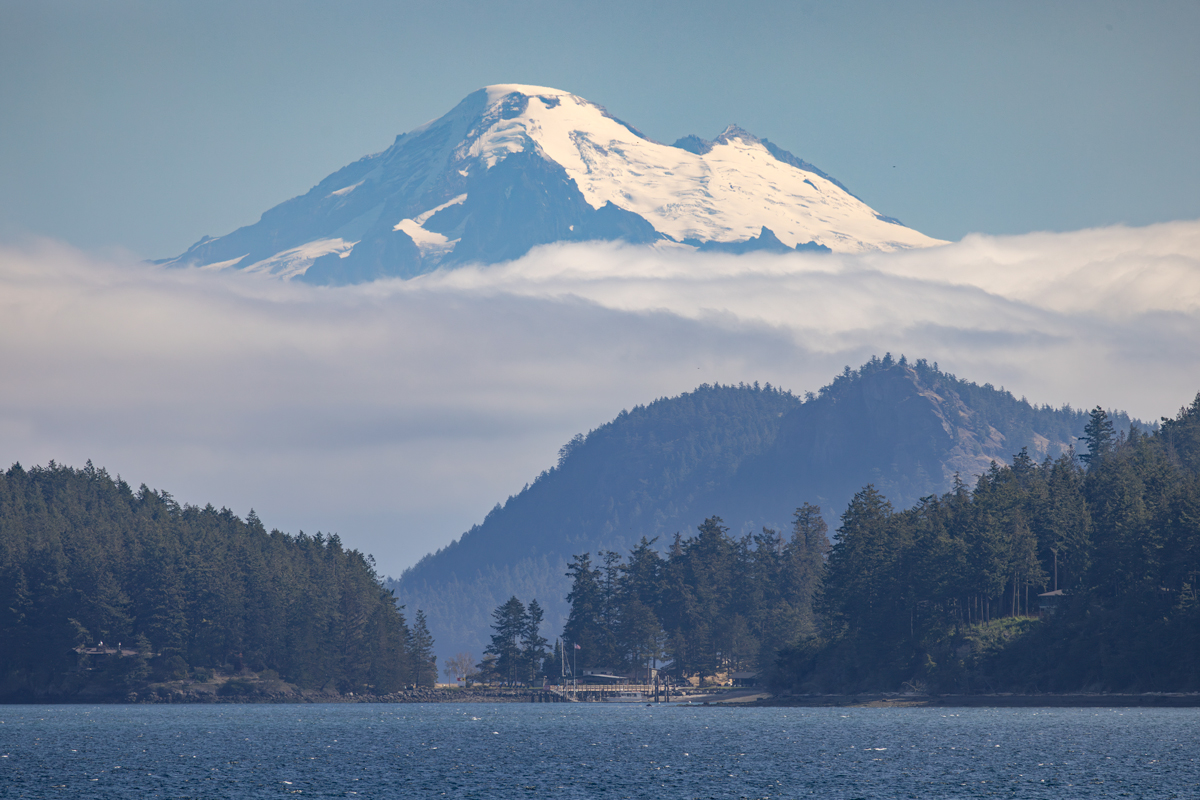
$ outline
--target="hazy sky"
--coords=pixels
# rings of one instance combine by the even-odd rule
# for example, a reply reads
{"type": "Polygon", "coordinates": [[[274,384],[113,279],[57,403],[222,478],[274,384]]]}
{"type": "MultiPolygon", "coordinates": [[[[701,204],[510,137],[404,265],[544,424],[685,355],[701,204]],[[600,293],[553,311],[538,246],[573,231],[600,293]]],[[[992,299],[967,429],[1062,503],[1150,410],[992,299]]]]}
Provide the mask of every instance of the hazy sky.
{"type": "Polygon", "coordinates": [[[766,381],[801,393],[884,351],[926,358],[967,379],[1004,386],[1034,402],[1120,408],[1148,420],[1172,413],[1200,390],[1200,3],[570,3],[50,2],[0,2],[0,463],[95,462],[133,482],[170,490],[182,501],[257,510],[267,526],[337,532],[393,574],[452,539],[554,462],[559,446],[632,406],[711,382],[766,381]],[[662,142],[690,133],[712,138],[732,121],[830,172],[874,208],[953,245],[923,252],[854,257],[682,255],[604,245],[543,248],[512,264],[334,290],[286,284],[271,279],[152,268],[137,260],[175,255],[204,234],[223,235],[451,107],[477,87],[506,81],[555,86],[588,97],[662,142]]]}
{"type": "Polygon", "coordinates": [[[711,138],[733,121],[835,175],[871,206],[937,238],[956,240],[971,232],[999,234],[1200,218],[1200,2],[728,2],[724,1],[575,3],[552,0],[382,2],[69,2],[8,0],[0,4],[0,235],[40,234],[88,248],[117,246],[147,258],[176,255],[201,236],[228,233],[360,156],[386,148],[395,136],[444,113],[472,90],[491,83],[516,82],[559,87],[587,97],[662,142],[692,133],[711,138]]]}

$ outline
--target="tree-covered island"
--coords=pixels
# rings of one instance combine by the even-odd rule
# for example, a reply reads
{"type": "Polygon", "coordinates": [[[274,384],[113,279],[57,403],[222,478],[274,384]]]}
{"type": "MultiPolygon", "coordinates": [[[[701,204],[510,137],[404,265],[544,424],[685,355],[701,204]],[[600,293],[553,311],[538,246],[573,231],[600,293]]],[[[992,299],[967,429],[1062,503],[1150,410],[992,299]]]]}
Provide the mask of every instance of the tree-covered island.
{"type": "Polygon", "coordinates": [[[830,546],[818,507],[806,504],[798,509],[788,538],[773,530],[733,538],[720,518],[708,518],[693,537],[675,536],[664,554],[645,538],[625,556],[612,551],[577,555],[570,564],[570,614],[562,635],[569,660],[546,659],[541,675],[550,679],[595,668],[636,676],[654,665],[677,682],[722,683],[738,672],[777,690],[813,693],[1175,692],[1200,690],[1200,394],[1194,403],[1151,433],[1117,433],[1104,409],[1094,408],[1084,429],[1082,455],[1071,452],[1036,463],[1023,448],[1007,466],[994,465],[970,487],[958,480],[951,492],[923,498],[908,510],[898,510],[871,484],[853,495],[830,546]]]}
{"type": "MultiPolygon", "coordinates": [[[[923,693],[1200,691],[1200,394],[1193,404],[1148,432],[1118,430],[1100,407],[1088,414],[1079,449],[1035,460],[1024,446],[1006,466],[995,463],[970,486],[962,481],[898,510],[874,484],[855,492],[831,536],[818,506],[805,503],[796,510],[790,530],[734,534],[720,517],[708,517],[693,535],[643,539],[625,552],[578,553],[567,563],[569,612],[560,638],[547,641],[543,606],[513,597],[493,610],[491,644],[481,656],[464,653],[446,661],[456,677],[524,685],[596,669],[645,676],[652,667],[678,681],[724,682],[737,673],[778,690],[813,693],[898,692],[923,693]]],[[[268,531],[252,511],[244,521],[226,509],[180,505],[167,493],[131,486],[90,464],[79,470],[52,463],[27,470],[16,464],[0,475],[0,702],[155,700],[183,685],[207,687],[214,699],[297,699],[300,692],[377,697],[437,680],[433,635],[421,610],[410,621],[375,572],[371,557],[344,547],[338,537],[268,531]]]]}
{"type": "Polygon", "coordinates": [[[370,557],[344,547],[338,537],[268,531],[252,511],[244,521],[228,510],[177,504],[168,493],[132,487],[90,464],[80,471],[53,463],[26,470],[17,463],[0,476],[0,702],[148,699],[149,694],[187,691],[193,699],[211,690],[219,698],[294,697],[300,692],[385,695],[415,684],[432,685],[436,672],[430,636],[420,612],[410,624],[376,574],[370,557]]]}

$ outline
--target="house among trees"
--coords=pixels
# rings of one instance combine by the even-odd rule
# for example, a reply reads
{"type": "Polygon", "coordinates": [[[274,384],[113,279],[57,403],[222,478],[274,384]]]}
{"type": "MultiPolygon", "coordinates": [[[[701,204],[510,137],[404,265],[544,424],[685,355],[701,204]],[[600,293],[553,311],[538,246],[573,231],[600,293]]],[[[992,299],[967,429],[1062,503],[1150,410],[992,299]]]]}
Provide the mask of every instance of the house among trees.
{"type": "Polygon", "coordinates": [[[1043,614],[1054,614],[1058,609],[1058,607],[1064,596],[1063,590],[1059,589],[1038,594],[1038,605],[1039,611],[1043,614]]]}
{"type": "Polygon", "coordinates": [[[760,681],[760,674],[756,671],[743,670],[734,672],[730,675],[730,679],[733,686],[745,688],[758,686],[760,681]]]}

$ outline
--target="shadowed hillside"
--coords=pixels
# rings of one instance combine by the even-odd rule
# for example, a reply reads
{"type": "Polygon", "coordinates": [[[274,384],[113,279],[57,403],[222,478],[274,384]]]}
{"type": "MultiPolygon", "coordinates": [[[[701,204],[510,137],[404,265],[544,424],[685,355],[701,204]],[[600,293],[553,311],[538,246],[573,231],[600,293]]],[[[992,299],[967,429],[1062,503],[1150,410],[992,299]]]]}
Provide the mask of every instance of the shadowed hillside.
{"type": "MultiPolygon", "coordinates": [[[[965,482],[986,471],[992,460],[1005,463],[1024,447],[1035,458],[1058,456],[1072,446],[1088,417],[1081,411],[1034,406],[988,384],[979,386],[943,372],[922,360],[911,364],[886,357],[846,371],[818,394],[803,400],[771,386],[702,386],[693,392],[637,407],[561,448],[559,463],[492,512],[456,542],[423,559],[392,584],[401,602],[425,609],[442,656],[465,650],[479,656],[489,633],[490,611],[512,596],[539,600],[546,609],[547,634],[554,636],[566,620],[567,560],[576,553],[631,549],[641,537],[658,538],[661,547],[677,532],[691,533],[707,516],[720,515],[736,535],[768,527],[788,531],[794,510],[805,501],[821,505],[827,520],[834,522],[856,491],[871,482],[901,507],[950,488],[957,472],[965,482]]],[[[1128,427],[1128,417],[1116,416],[1118,426],[1128,427]]]]}

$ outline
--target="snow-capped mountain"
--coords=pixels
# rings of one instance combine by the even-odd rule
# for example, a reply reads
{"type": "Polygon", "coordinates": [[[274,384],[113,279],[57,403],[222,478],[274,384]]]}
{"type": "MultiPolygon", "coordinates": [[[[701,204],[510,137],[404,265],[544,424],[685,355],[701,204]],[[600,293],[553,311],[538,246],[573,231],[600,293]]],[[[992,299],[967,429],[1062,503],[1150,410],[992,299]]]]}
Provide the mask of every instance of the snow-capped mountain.
{"type": "Polygon", "coordinates": [[[471,94],[446,115],[396,139],[391,147],[338,170],[305,194],[270,209],[255,223],[222,237],[202,239],[169,264],[263,272],[320,284],[356,283],[386,276],[407,277],[471,262],[487,264],[517,258],[537,245],[564,241],[613,240],[742,252],[753,249],[852,252],[934,246],[941,243],[874,211],[830,176],[770,143],[732,125],[712,142],[688,135],[671,146],[655,142],[595,104],[567,92],[542,86],[494,85],[471,94]]]}

